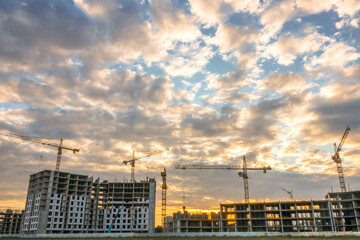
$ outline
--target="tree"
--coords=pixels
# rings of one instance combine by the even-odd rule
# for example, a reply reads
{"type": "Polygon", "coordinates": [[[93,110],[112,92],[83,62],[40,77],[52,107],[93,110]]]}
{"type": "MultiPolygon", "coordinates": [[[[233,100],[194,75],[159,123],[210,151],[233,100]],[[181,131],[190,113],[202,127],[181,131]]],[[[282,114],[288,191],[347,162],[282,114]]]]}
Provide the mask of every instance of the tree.
{"type": "Polygon", "coordinates": [[[161,225],[157,225],[159,226],[156,226],[155,231],[155,233],[159,233],[163,232],[163,227],[161,225]]]}

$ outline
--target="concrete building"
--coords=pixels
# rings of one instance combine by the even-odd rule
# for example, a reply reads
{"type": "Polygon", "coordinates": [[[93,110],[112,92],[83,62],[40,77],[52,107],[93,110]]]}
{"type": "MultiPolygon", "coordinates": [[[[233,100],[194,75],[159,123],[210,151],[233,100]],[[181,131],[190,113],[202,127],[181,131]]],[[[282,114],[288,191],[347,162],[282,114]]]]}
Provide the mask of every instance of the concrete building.
{"type": "Polygon", "coordinates": [[[45,170],[31,175],[30,177],[25,209],[25,216],[22,231],[27,234],[58,233],[82,233],[87,232],[89,225],[89,212],[91,200],[92,183],[92,179],[85,175],[81,175],[62,172],[58,172],[49,170],[45,170]]]}
{"type": "Polygon", "coordinates": [[[187,216],[186,214],[176,213],[171,217],[167,218],[167,232],[238,232],[322,232],[326,231],[339,232],[349,231],[356,232],[360,232],[360,191],[351,191],[349,192],[336,192],[328,193],[324,200],[320,200],[269,202],[262,202],[240,203],[220,204],[220,212],[219,216],[211,217],[211,220],[201,215],[193,215],[187,216]]]}
{"type": "Polygon", "coordinates": [[[221,219],[221,231],[226,232],[307,232],[330,231],[336,232],[345,231],[360,231],[360,191],[355,191],[351,192],[339,192],[327,194],[325,200],[292,201],[278,202],[246,203],[220,204],[221,219]]]}
{"type": "Polygon", "coordinates": [[[92,207],[90,215],[90,221],[92,228],[88,232],[106,232],[112,223],[113,225],[111,232],[113,233],[120,232],[134,232],[139,233],[154,232],[155,228],[155,205],[156,183],[154,178],[148,178],[147,179],[139,182],[112,182],[96,180],[93,185],[92,200],[92,207]]]}
{"type": "Polygon", "coordinates": [[[4,211],[0,211],[0,234],[19,234],[21,231],[21,224],[24,212],[24,211],[8,209],[4,211]]]}
{"type": "Polygon", "coordinates": [[[154,179],[149,179],[139,182],[127,182],[123,183],[115,182],[100,181],[100,178],[93,182],[93,178],[83,175],[45,170],[30,176],[28,191],[25,209],[25,214],[22,232],[26,234],[59,233],[101,233],[106,232],[117,215],[117,219],[113,225],[112,232],[153,232],[155,221],[155,194],[156,184],[154,179]]]}
{"type": "Polygon", "coordinates": [[[220,216],[219,212],[215,212],[207,213],[203,212],[193,213],[186,212],[184,213],[179,212],[175,213],[174,212],[172,217],[167,217],[167,223],[166,232],[175,232],[177,233],[182,232],[220,232],[220,216]]]}

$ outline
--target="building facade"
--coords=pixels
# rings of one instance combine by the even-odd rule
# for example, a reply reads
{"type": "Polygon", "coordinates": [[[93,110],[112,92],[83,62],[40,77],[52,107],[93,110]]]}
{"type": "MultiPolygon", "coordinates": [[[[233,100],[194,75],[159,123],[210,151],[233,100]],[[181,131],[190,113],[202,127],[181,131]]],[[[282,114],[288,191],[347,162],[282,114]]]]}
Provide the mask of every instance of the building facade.
{"type": "Polygon", "coordinates": [[[154,179],[149,179],[139,182],[114,182],[102,181],[83,175],[45,170],[30,176],[29,184],[24,216],[24,222],[22,228],[22,232],[26,234],[59,233],[105,233],[113,224],[111,232],[153,232],[155,223],[155,194],[156,184],[154,179]]]}
{"type": "Polygon", "coordinates": [[[8,209],[4,211],[0,211],[0,234],[19,234],[21,231],[21,225],[24,212],[23,210],[16,210],[8,209]]]}
{"type": "Polygon", "coordinates": [[[360,232],[360,191],[351,191],[349,192],[336,192],[328,193],[324,200],[293,201],[271,202],[234,203],[226,204],[220,204],[220,214],[211,218],[196,214],[190,215],[178,213],[174,213],[173,217],[167,217],[167,232],[272,232],[321,232],[325,231],[340,232],[360,232]]]}
{"type": "Polygon", "coordinates": [[[167,221],[166,230],[168,232],[177,232],[175,233],[184,232],[220,232],[220,216],[219,212],[203,213],[202,212],[196,213],[190,213],[186,211],[184,213],[178,212],[174,213],[172,217],[167,217],[167,221]]]}
{"type": "Polygon", "coordinates": [[[325,200],[294,201],[280,202],[246,203],[220,204],[221,222],[220,229],[224,232],[308,232],[331,231],[335,232],[350,231],[360,232],[360,191],[353,191],[351,192],[339,192],[327,194],[325,200]]]}
{"type": "Polygon", "coordinates": [[[90,224],[92,227],[88,232],[105,232],[109,229],[110,225],[113,225],[111,231],[115,233],[128,232],[145,233],[150,232],[154,232],[155,228],[155,205],[156,183],[154,178],[148,178],[139,182],[110,182],[104,181],[102,182],[98,179],[94,182],[91,203],[92,208],[90,214],[90,224]]]}

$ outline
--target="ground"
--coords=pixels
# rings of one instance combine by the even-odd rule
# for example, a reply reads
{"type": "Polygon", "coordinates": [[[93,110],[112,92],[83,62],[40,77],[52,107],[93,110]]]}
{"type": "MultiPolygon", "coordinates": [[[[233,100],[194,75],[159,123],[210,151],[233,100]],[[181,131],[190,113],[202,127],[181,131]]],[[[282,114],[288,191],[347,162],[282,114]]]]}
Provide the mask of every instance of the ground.
{"type": "MultiPolygon", "coordinates": [[[[227,239],[236,240],[247,240],[245,239],[254,240],[270,240],[268,239],[275,240],[327,240],[331,239],[336,240],[344,240],[342,239],[351,240],[359,240],[359,238],[357,237],[311,237],[307,238],[299,237],[300,238],[294,237],[241,237],[227,237],[227,239]]],[[[155,240],[159,239],[164,240],[182,240],[186,239],[199,240],[221,240],[225,238],[223,237],[191,237],[193,238],[187,237],[162,237],[158,236],[160,237],[154,237],[148,238],[144,237],[140,238],[141,237],[127,238],[92,238],[90,239],[99,240],[110,240],[114,239],[129,240],[145,240],[143,239],[151,240],[155,240]]],[[[89,238],[68,238],[70,239],[62,238],[51,238],[51,240],[84,240],[89,238]]],[[[19,238],[0,238],[2,240],[8,240],[21,239],[19,238]]],[[[21,238],[22,239],[31,239],[29,238],[21,238]]]]}

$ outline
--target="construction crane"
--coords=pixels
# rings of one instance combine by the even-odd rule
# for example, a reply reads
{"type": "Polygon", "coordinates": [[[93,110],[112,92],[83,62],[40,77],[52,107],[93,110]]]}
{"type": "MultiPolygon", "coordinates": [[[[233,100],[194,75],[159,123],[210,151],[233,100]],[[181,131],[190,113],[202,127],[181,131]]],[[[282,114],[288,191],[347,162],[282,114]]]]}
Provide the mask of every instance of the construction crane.
{"type": "Polygon", "coordinates": [[[292,201],[293,200],[294,200],[293,194],[293,190],[290,191],[283,188],[281,189],[286,192],[288,195],[289,193],[289,195],[292,201]]]}
{"type": "Polygon", "coordinates": [[[346,187],[343,170],[342,165],[342,161],[339,154],[346,139],[349,133],[350,129],[350,128],[348,125],[340,141],[339,145],[337,145],[335,141],[334,146],[334,150],[335,152],[333,156],[332,155],[332,160],[337,164],[337,168],[339,179],[340,184],[341,192],[346,192],[346,187]]]}
{"type": "Polygon", "coordinates": [[[131,182],[135,182],[135,162],[143,158],[149,157],[153,155],[161,153],[169,150],[169,148],[167,148],[163,150],[159,150],[153,151],[138,157],[135,157],[135,151],[133,151],[132,157],[133,158],[129,160],[125,160],[124,159],[123,164],[127,165],[129,163],[131,166],[131,182]]]}
{"type": "Polygon", "coordinates": [[[206,169],[227,170],[238,170],[243,171],[238,173],[240,177],[242,177],[244,181],[244,189],[245,201],[247,202],[249,201],[249,197],[248,176],[248,170],[262,170],[265,174],[267,170],[271,170],[270,166],[260,168],[252,167],[247,167],[245,155],[243,157],[243,164],[242,166],[238,165],[177,165],[176,164],[175,169],[184,169],[182,170],[189,169],[206,169]]]}
{"type": "Polygon", "coordinates": [[[27,141],[38,143],[49,146],[54,147],[58,149],[56,166],[55,170],[58,172],[60,170],[60,166],[61,160],[62,150],[69,150],[73,152],[75,155],[75,152],[79,152],[80,150],[76,148],[72,148],[63,146],[63,139],[52,139],[55,140],[59,140],[59,143],[56,143],[52,142],[36,137],[34,137],[24,136],[9,132],[0,132],[0,134],[6,136],[21,139],[27,141]]]}
{"type": "Polygon", "coordinates": [[[185,195],[183,195],[183,208],[182,206],[183,210],[183,214],[187,213],[186,212],[185,198],[185,195]]]}
{"type": "Polygon", "coordinates": [[[162,191],[162,218],[163,228],[163,232],[166,232],[166,192],[167,188],[166,179],[166,170],[164,167],[164,171],[161,172],[161,175],[163,183],[161,187],[162,191]]]}

